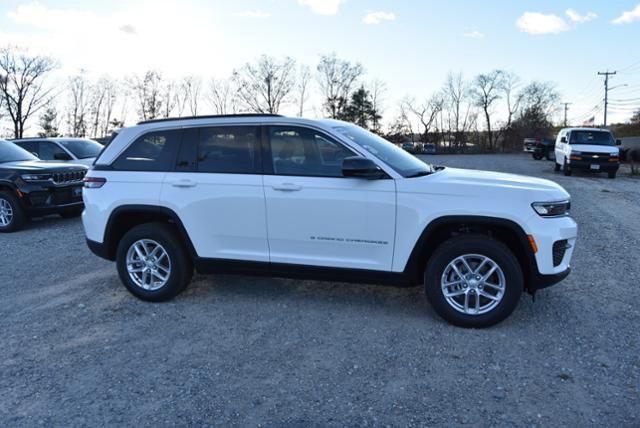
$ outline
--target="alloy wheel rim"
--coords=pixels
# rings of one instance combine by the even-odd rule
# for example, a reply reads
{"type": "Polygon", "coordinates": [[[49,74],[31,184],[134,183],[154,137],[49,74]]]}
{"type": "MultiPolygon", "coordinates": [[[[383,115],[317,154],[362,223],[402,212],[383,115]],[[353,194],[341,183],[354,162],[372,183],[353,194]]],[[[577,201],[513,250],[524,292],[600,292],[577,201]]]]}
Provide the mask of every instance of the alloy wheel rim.
{"type": "Polygon", "coordinates": [[[169,279],[171,272],[171,261],[167,252],[158,242],[150,239],[142,239],[133,243],[128,249],[126,259],[126,266],[130,279],[139,287],[148,291],[155,291],[165,286],[169,279]]]}
{"type": "Polygon", "coordinates": [[[12,221],[13,217],[13,210],[11,204],[6,199],[0,198],[0,226],[4,227],[9,226],[12,221]]]}
{"type": "Polygon", "coordinates": [[[478,254],[465,254],[454,259],[445,268],[441,278],[441,289],[447,303],[457,311],[467,315],[481,315],[491,311],[498,305],[504,296],[506,284],[504,273],[498,264],[488,257],[478,254]]]}

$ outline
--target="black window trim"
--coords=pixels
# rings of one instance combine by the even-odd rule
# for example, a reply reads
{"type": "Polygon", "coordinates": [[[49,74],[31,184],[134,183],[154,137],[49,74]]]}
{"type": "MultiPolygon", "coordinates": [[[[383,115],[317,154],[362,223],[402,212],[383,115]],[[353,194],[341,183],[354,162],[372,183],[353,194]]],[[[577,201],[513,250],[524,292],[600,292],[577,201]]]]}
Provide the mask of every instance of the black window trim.
{"type": "Polygon", "coordinates": [[[324,138],[337,144],[345,148],[356,156],[363,156],[363,155],[334,136],[321,129],[301,124],[291,123],[270,123],[263,126],[263,138],[262,145],[264,154],[263,157],[263,175],[267,175],[289,177],[303,177],[316,178],[339,179],[352,179],[352,177],[336,176],[318,175],[304,174],[306,175],[294,174],[276,174],[273,168],[273,161],[269,137],[271,128],[289,127],[296,128],[300,128],[317,133],[324,138]]]}

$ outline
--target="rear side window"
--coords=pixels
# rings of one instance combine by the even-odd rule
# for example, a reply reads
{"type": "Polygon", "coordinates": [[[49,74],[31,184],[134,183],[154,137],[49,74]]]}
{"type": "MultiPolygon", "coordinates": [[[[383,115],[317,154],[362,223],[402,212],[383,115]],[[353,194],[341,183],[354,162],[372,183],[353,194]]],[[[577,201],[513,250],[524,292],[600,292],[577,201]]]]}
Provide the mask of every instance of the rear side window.
{"type": "Polygon", "coordinates": [[[138,171],[168,171],[172,170],[176,152],[180,142],[181,130],[163,130],[148,133],[141,136],[132,143],[119,157],[112,165],[113,169],[117,170],[138,171]]]}
{"type": "Polygon", "coordinates": [[[255,126],[231,126],[229,127],[212,127],[200,128],[198,137],[197,156],[197,168],[198,172],[217,173],[234,173],[255,174],[261,172],[259,139],[260,133],[260,128],[255,126]]]}

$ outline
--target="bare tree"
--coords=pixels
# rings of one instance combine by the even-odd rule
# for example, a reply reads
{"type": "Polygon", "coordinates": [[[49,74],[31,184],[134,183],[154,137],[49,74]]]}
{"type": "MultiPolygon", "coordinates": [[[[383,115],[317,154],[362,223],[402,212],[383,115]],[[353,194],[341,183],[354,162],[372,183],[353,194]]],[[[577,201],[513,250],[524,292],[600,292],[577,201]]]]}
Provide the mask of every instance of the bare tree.
{"type": "Polygon", "coordinates": [[[511,124],[513,117],[518,110],[521,102],[521,97],[517,95],[517,90],[520,85],[520,78],[515,73],[509,72],[504,72],[502,82],[502,86],[503,96],[506,101],[507,107],[507,119],[505,124],[505,128],[508,128],[511,124]]]}
{"type": "Polygon", "coordinates": [[[479,75],[474,79],[470,94],[475,105],[483,109],[486,123],[486,131],[488,139],[488,150],[494,150],[494,140],[493,140],[491,116],[493,112],[493,107],[495,102],[500,99],[503,85],[503,79],[504,73],[500,70],[495,70],[489,73],[479,75]]]}
{"type": "Polygon", "coordinates": [[[220,115],[232,114],[237,112],[237,98],[235,89],[233,83],[230,79],[217,79],[213,78],[210,82],[207,95],[206,97],[215,114],[220,115]]]}
{"type": "Polygon", "coordinates": [[[237,88],[238,99],[244,108],[252,112],[276,114],[283,103],[287,102],[295,86],[295,60],[289,57],[278,60],[268,56],[261,56],[254,65],[249,63],[234,71],[232,79],[237,88]]]}
{"type": "Polygon", "coordinates": [[[336,53],[322,56],[317,67],[317,75],[319,86],[324,98],[323,104],[326,112],[331,118],[338,119],[342,117],[345,108],[350,99],[351,93],[358,80],[364,73],[364,69],[359,63],[353,64],[348,61],[337,58],[336,53]]]}
{"type": "Polygon", "coordinates": [[[199,102],[201,89],[201,81],[200,77],[190,75],[183,78],[180,86],[180,90],[184,105],[192,116],[196,116],[198,113],[199,102]]]}
{"type": "Polygon", "coordinates": [[[55,68],[55,62],[50,57],[35,55],[29,55],[27,51],[12,47],[0,48],[0,96],[4,101],[4,108],[7,112],[13,124],[14,138],[23,138],[26,122],[32,115],[36,113],[48,103],[52,89],[45,87],[47,74],[55,68]]]}
{"type": "Polygon", "coordinates": [[[305,65],[301,65],[299,72],[297,81],[296,85],[296,89],[298,101],[298,117],[303,117],[305,109],[304,106],[308,98],[309,86],[311,78],[311,72],[309,67],[305,65]]]}
{"type": "Polygon", "coordinates": [[[176,83],[173,81],[167,81],[162,85],[161,92],[161,116],[165,118],[171,117],[176,109],[176,107],[178,111],[176,115],[181,116],[184,108],[184,103],[179,102],[181,101],[178,91],[176,83]]]}
{"type": "Polygon", "coordinates": [[[67,126],[69,135],[73,137],[84,137],[87,133],[89,125],[89,112],[88,112],[90,85],[83,70],[78,75],[70,77],[68,83],[69,98],[67,112],[67,126]]]}
{"type": "Polygon", "coordinates": [[[443,90],[445,100],[444,105],[447,111],[448,124],[449,132],[454,132],[456,146],[464,146],[466,143],[466,133],[470,128],[472,123],[473,117],[471,109],[472,105],[469,101],[469,96],[468,87],[463,78],[462,73],[453,73],[449,72],[443,90]]]}
{"type": "Polygon", "coordinates": [[[560,96],[553,83],[549,82],[544,82],[534,81],[523,88],[519,95],[522,111],[536,109],[542,112],[548,116],[550,116],[556,112],[559,104],[560,96]]]}
{"type": "Polygon", "coordinates": [[[138,111],[139,117],[143,120],[148,120],[160,117],[162,112],[162,95],[163,79],[161,74],[156,71],[147,71],[143,76],[135,75],[130,79],[129,83],[138,105],[138,111]]]}
{"type": "Polygon", "coordinates": [[[442,110],[444,101],[442,96],[439,92],[431,96],[428,100],[422,103],[417,103],[413,97],[405,97],[401,102],[401,111],[403,111],[405,115],[410,115],[416,119],[422,127],[417,128],[421,135],[421,140],[424,144],[428,142],[428,135],[434,124],[438,114],[442,110]]]}
{"type": "Polygon", "coordinates": [[[386,83],[379,79],[375,79],[369,85],[370,89],[372,108],[375,113],[372,122],[372,128],[374,132],[379,133],[381,132],[381,127],[380,118],[384,110],[384,97],[387,91],[387,87],[386,83]]]}

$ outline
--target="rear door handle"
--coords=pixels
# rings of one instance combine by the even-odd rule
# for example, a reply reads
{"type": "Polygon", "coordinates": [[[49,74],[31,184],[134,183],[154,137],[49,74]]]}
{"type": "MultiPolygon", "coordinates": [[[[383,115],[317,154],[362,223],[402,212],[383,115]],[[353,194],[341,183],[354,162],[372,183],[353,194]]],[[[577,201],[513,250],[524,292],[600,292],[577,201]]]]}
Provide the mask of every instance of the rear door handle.
{"type": "Polygon", "coordinates": [[[271,187],[275,190],[280,191],[300,191],[302,188],[302,186],[291,183],[283,183],[279,185],[274,185],[271,187]]]}
{"type": "Polygon", "coordinates": [[[183,188],[194,187],[198,184],[197,183],[193,181],[185,179],[186,180],[180,180],[172,183],[172,186],[177,187],[183,188]]]}

